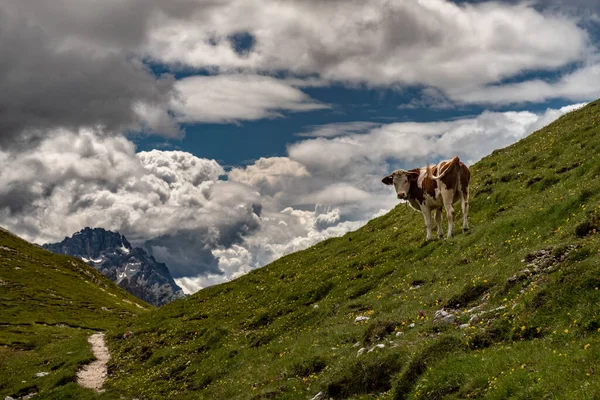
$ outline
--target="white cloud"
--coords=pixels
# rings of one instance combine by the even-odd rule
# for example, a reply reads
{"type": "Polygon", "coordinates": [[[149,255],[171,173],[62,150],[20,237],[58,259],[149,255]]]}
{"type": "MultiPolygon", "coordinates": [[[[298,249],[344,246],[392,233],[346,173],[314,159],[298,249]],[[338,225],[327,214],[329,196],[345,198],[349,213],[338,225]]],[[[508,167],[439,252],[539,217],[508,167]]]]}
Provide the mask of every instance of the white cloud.
{"type": "Polygon", "coordinates": [[[304,196],[297,201],[296,204],[322,204],[337,205],[360,202],[370,198],[370,194],[349,184],[344,182],[332,184],[315,193],[304,196]]]}
{"type": "Polygon", "coordinates": [[[357,121],[353,122],[332,123],[321,125],[311,126],[309,131],[298,133],[297,136],[308,137],[332,137],[357,133],[364,133],[377,126],[381,125],[381,123],[370,122],[366,121],[357,121]]]}
{"type": "Polygon", "coordinates": [[[374,129],[369,134],[343,136],[330,139],[319,138],[292,144],[288,149],[290,158],[304,165],[311,174],[314,170],[331,171],[338,176],[359,176],[379,171],[387,165],[387,160],[395,160],[403,166],[420,166],[438,159],[458,155],[467,162],[474,162],[495,149],[503,147],[520,139],[541,127],[540,122],[546,123],[564,113],[563,110],[549,110],[540,115],[529,112],[494,112],[486,111],[476,117],[443,122],[421,123],[393,123],[374,129]]]}
{"type": "Polygon", "coordinates": [[[564,75],[557,80],[552,82],[537,79],[508,84],[486,86],[448,92],[449,96],[457,102],[476,104],[505,104],[529,102],[542,102],[552,99],[562,98],[574,101],[591,100],[597,98],[600,91],[600,64],[591,64],[564,75]]]}
{"type": "Polygon", "coordinates": [[[252,260],[252,256],[248,249],[239,245],[234,245],[227,249],[217,249],[213,251],[213,255],[218,259],[218,268],[224,273],[220,274],[210,274],[200,277],[184,277],[176,280],[177,284],[187,293],[193,293],[205,287],[235,279],[251,271],[252,260]]]}
{"type": "Polygon", "coordinates": [[[254,75],[218,75],[216,76],[197,76],[181,79],[174,85],[180,95],[172,102],[172,108],[179,122],[212,122],[219,123],[280,117],[282,111],[299,112],[330,108],[312,99],[301,91],[281,80],[266,76],[254,75]]]}
{"type": "Polygon", "coordinates": [[[295,178],[308,177],[309,173],[303,165],[286,157],[272,157],[268,158],[261,158],[253,164],[243,168],[233,168],[228,175],[228,179],[235,182],[239,182],[257,188],[262,196],[273,195],[283,192],[287,192],[295,182],[295,178]]]}
{"type": "Polygon", "coordinates": [[[297,74],[318,74],[320,79],[377,85],[403,84],[432,86],[446,90],[492,83],[526,70],[559,68],[570,62],[582,60],[589,53],[587,33],[576,25],[578,21],[557,13],[543,13],[526,4],[508,4],[497,2],[458,5],[446,0],[433,0],[390,2],[382,0],[340,2],[238,0],[227,1],[205,13],[185,19],[166,18],[156,20],[152,26],[144,51],[162,62],[215,69],[220,71],[247,70],[290,71],[297,74]],[[231,46],[229,36],[239,31],[251,33],[256,42],[249,53],[238,54],[231,46]]]}
{"type": "Polygon", "coordinates": [[[179,186],[189,183],[194,185],[198,185],[206,181],[215,181],[226,172],[215,160],[200,159],[182,151],[172,151],[166,152],[157,150],[153,150],[148,152],[140,152],[136,154],[145,169],[171,186],[179,186]]]}

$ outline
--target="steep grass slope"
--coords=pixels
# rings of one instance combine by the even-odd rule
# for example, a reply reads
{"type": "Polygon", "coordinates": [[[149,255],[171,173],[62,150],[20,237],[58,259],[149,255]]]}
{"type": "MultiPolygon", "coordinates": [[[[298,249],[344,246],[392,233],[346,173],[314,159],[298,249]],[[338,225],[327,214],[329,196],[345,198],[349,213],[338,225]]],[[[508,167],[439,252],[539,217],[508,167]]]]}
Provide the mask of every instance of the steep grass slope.
{"type": "Polygon", "coordinates": [[[38,392],[37,398],[97,398],[93,392],[81,389],[74,383],[76,371],[81,365],[94,360],[86,337],[93,331],[104,330],[153,308],[117,287],[93,268],[72,257],[56,255],[0,229],[0,399],[8,396],[19,397],[38,392]],[[49,373],[45,376],[34,377],[39,372],[49,373]]]}
{"type": "Polygon", "coordinates": [[[384,398],[407,399],[474,398],[505,399],[561,398],[578,399],[595,398],[600,391],[600,256],[598,231],[600,222],[600,101],[563,117],[516,144],[493,153],[472,167],[471,232],[451,239],[426,242],[422,216],[402,204],[357,231],[288,256],[232,282],[205,289],[187,299],[166,306],[112,332],[109,344],[114,354],[109,385],[113,392],[141,398],[222,399],[308,399],[322,391],[322,398],[384,398]],[[446,322],[435,321],[435,313],[445,307],[446,322]],[[134,331],[130,339],[121,339],[125,330],[134,331]],[[357,322],[359,315],[370,319],[357,322]]]}

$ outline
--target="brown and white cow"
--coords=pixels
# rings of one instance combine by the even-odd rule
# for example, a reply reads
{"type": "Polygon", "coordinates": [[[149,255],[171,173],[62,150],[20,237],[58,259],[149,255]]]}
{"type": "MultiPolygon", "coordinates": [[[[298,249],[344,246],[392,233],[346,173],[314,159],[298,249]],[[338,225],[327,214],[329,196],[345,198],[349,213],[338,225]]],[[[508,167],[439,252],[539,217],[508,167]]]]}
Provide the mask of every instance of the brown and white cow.
{"type": "Polygon", "coordinates": [[[469,168],[456,157],[450,160],[445,160],[432,167],[417,168],[408,171],[404,170],[396,170],[381,181],[387,185],[394,185],[398,199],[408,201],[412,208],[423,213],[427,230],[427,240],[432,240],[432,227],[431,212],[435,210],[435,218],[438,230],[438,237],[443,237],[443,232],[441,224],[442,208],[446,209],[448,224],[448,237],[453,237],[454,205],[460,198],[462,204],[463,222],[463,231],[468,231],[469,189],[470,173],[469,168]]]}

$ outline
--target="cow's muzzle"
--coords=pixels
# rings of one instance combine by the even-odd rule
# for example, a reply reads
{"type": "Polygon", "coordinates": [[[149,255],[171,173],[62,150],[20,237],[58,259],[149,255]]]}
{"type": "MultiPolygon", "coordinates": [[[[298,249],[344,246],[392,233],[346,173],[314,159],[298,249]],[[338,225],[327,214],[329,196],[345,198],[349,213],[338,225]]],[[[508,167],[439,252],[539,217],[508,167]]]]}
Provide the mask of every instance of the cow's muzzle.
{"type": "Polygon", "coordinates": [[[397,198],[400,200],[405,200],[406,198],[406,194],[404,193],[397,193],[397,198]]]}

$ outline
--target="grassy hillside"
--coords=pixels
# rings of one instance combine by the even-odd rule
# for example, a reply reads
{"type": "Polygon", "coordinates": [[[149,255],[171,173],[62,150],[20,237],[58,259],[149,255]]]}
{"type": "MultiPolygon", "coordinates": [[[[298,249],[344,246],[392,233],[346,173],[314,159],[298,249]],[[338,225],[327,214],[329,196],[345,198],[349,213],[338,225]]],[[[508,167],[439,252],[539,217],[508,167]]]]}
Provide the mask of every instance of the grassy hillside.
{"type": "Polygon", "coordinates": [[[139,398],[240,399],[310,398],[323,391],[323,398],[388,399],[486,398],[499,399],[567,398],[572,399],[596,398],[600,390],[600,254],[598,229],[600,224],[600,101],[566,116],[516,144],[493,153],[472,167],[471,232],[448,240],[426,242],[422,216],[401,204],[385,216],[372,220],[362,229],[288,256],[232,282],[205,289],[187,299],[166,306],[112,332],[110,343],[114,356],[109,387],[116,392],[139,398]],[[452,323],[434,322],[434,314],[445,307],[452,323]],[[125,329],[135,332],[128,340],[121,339],[125,329]],[[356,323],[358,315],[370,318],[356,323]]]}
{"type": "Polygon", "coordinates": [[[497,398],[595,398],[590,393],[600,393],[600,257],[597,231],[600,223],[600,103],[596,102],[566,116],[516,144],[487,157],[472,167],[471,216],[472,231],[449,240],[426,242],[422,216],[402,205],[357,231],[288,256],[232,282],[203,290],[186,300],[175,302],[111,333],[110,345],[115,356],[108,385],[116,392],[142,398],[183,398],[229,399],[310,398],[322,391],[326,398],[497,398]],[[434,322],[434,314],[445,307],[454,323],[434,322]],[[121,339],[125,329],[135,332],[128,340],[121,339]],[[358,315],[370,318],[356,323],[358,315]]]}
{"type": "Polygon", "coordinates": [[[94,360],[86,337],[93,331],[104,330],[147,311],[152,307],[123,291],[94,269],[75,258],[53,254],[0,229],[0,399],[8,396],[19,397],[35,392],[40,394],[35,398],[97,398],[92,391],[80,389],[75,382],[75,371],[82,365],[94,360]],[[47,376],[35,378],[37,372],[49,372],[47,376]]]}

